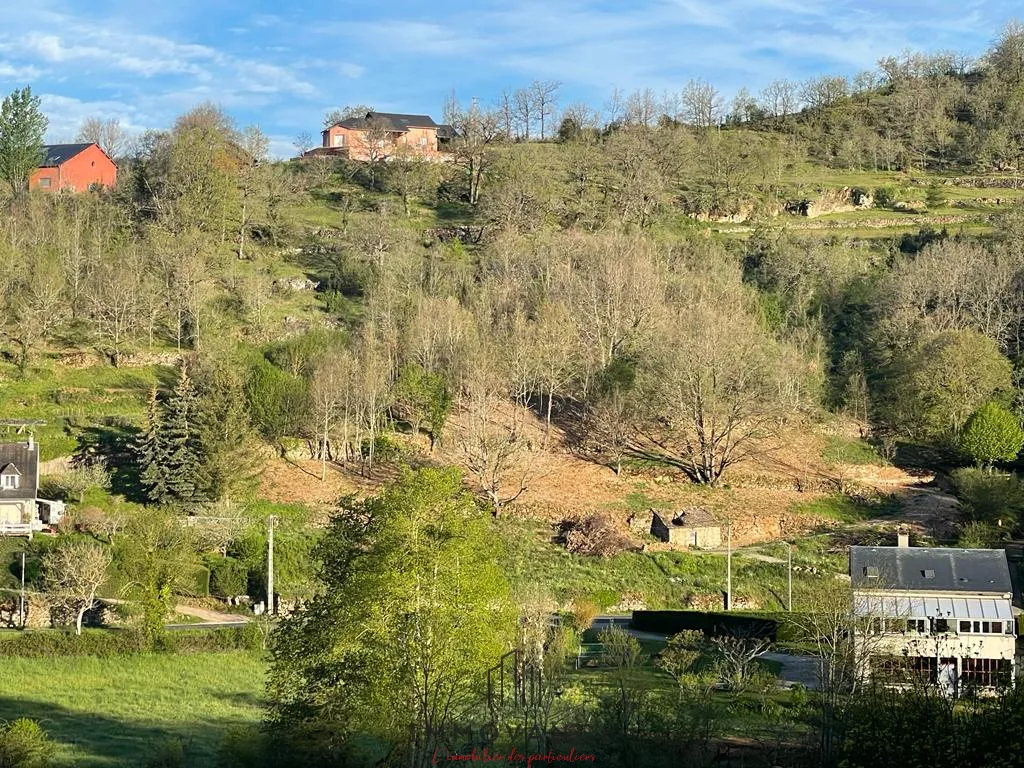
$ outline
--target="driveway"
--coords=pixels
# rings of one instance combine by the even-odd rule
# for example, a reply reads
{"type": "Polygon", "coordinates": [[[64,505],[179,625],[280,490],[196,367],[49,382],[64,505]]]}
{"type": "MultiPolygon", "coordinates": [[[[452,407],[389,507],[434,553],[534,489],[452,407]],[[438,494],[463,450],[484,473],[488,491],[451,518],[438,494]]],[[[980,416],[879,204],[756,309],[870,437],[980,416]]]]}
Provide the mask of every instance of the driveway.
{"type": "Polygon", "coordinates": [[[794,684],[799,684],[810,690],[817,690],[819,683],[819,671],[820,659],[815,656],[807,656],[773,652],[769,652],[759,658],[781,664],[780,681],[783,687],[790,687],[794,684]]]}

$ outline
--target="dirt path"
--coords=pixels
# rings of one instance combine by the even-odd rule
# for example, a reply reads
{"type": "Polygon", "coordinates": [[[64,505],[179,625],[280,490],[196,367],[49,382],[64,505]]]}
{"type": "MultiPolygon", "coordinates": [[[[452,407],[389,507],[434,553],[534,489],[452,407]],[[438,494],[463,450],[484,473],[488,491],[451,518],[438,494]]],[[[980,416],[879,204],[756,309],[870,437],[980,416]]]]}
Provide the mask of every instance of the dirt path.
{"type": "Polygon", "coordinates": [[[226,623],[245,622],[249,621],[251,617],[241,614],[233,614],[225,613],[203,608],[179,604],[175,608],[176,613],[193,617],[198,618],[207,623],[226,623]]]}

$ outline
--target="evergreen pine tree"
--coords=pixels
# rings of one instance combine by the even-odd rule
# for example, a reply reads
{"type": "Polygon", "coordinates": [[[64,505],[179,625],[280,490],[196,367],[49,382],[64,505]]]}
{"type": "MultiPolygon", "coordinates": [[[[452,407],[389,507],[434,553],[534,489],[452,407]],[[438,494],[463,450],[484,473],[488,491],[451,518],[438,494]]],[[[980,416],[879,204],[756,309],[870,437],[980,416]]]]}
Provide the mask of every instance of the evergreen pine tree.
{"type": "Polygon", "coordinates": [[[180,501],[192,501],[197,499],[197,489],[202,486],[199,475],[201,466],[198,446],[199,440],[195,422],[196,408],[196,392],[186,367],[182,366],[178,383],[166,403],[164,418],[164,429],[167,448],[167,487],[170,497],[180,501]]]}
{"type": "Polygon", "coordinates": [[[198,496],[211,501],[234,497],[244,492],[252,485],[259,470],[259,457],[254,447],[255,437],[241,392],[241,380],[228,366],[209,366],[200,370],[196,388],[196,410],[192,427],[198,439],[200,463],[200,475],[197,484],[198,496]]]}
{"type": "Polygon", "coordinates": [[[146,427],[138,446],[140,473],[139,478],[147,497],[151,502],[162,503],[168,499],[169,491],[167,484],[168,449],[164,427],[163,408],[157,396],[157,391],[155,386],[151,393],[148,406],[146,427]]]}

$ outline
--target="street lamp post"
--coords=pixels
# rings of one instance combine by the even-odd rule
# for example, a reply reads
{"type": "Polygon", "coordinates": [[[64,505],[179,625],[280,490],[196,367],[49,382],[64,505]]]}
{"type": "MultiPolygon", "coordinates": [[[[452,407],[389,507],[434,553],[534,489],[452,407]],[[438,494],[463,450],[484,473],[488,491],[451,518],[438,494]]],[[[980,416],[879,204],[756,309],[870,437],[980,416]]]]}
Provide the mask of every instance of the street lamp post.
{"type": "Polygon", "coordinates": [[[731,540],[731,520],[727,527],[727,583],[726,606],[726,611],[731,611],[732,607],[732,580],[731,557],[732,553],[731,540]]]}
{"type": "Polygon", "coordinates": [[[268,550],[267,573],[267,610],[268,614],[276,614],[276,607],[274,597],[274,566],[273,562],[274,552],[274,526],[276,519],[275,515],[270,515],[267,520],[268,526],[268,550]]]}

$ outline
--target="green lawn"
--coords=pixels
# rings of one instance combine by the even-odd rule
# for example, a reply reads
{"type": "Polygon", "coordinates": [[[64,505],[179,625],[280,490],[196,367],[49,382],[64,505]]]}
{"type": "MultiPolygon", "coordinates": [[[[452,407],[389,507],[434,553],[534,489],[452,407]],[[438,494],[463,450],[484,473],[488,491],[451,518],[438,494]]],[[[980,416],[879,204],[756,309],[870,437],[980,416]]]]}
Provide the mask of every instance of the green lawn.
{"type": "Polygon", "coordinates": [[[28,717],[39,720],[48,733],[60,744],[59,767],[140,766],[156,745],[168,739],[182,739],[190,756],[188,765],[197,768],[212,766],[224,733],[232,727],[253,724],[261,718],[260,700],[263,693],[265,663],[253,654],[236,652],[192,655],[149,655],[103,659],[91,657],[43,659],[5,658],[0,687],[0,720],[28,717]]]}
{"type": "MultiPolygon", "coordinates": [[[[540,521],[509,519],[496,521],[496,536],[506,543],[502,562],[513,586],[523,588],[541,587],[564,605],[575,599],[590,600],[605,612],[625,599],[631,602],[642,601],[648,609],[682,609],[689,595],[718,595],[726,589],[726,559],[723,554],[668,551],[624,552],[607,559],[572,554],[552,541],[554,529],[540,521]]],[[[784,565],[759,561],[738,551],[733,560],[734,598],[754,598],[762,610],[783,610],[786,600],[786,570],[784,565]]],[[[833,578],[829,572],[816,576],[801,572],[794,575],[794,605],[812,604],[822,588],[822,580],[833,578]]]]}

